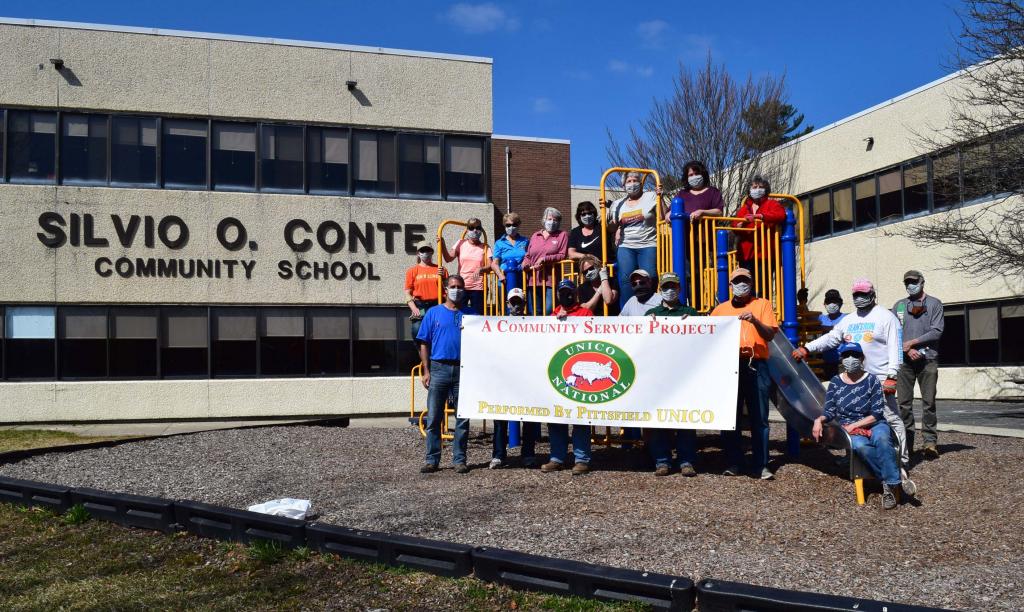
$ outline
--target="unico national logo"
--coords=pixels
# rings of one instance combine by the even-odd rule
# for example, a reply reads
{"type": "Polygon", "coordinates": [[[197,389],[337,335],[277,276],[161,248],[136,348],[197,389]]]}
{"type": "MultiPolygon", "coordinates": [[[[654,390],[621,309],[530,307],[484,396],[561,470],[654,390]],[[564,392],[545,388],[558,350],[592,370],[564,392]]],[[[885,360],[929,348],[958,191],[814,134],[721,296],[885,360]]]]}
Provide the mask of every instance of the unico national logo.
{"type": "Polygon", "coordinates": [[[572,343],[561,348],[552,356],[548,366],[548,375],[549,381],[558,393],[573,401],[592,404],[605,403],[616,399],[621,396],[633,386],[636,374],[635,366],[631,358],[620,348],[607,342],[599,341],[582,341],[572,343]]]}

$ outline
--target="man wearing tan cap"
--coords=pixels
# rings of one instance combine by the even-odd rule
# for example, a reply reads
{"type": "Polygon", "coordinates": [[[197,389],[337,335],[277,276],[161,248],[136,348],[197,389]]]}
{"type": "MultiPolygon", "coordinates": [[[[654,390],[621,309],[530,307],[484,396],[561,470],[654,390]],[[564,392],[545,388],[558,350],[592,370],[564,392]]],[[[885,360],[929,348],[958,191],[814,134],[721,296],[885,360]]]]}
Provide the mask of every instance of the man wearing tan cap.
{"type": "Polygon", "coordinates": [[[924,291],[925,282],[923,274],[916,270],[909,270],[902,277],[908,296],[896,302],[892,310],[900,323],[902,331],[902,348],[904,356],[897,375],[897,395],[900,412],[906,431],[908,452],[914,453],[915,429],[913,408],[915,385],[920,386],[923,405],[922,418],[923,455],[930,459],[938,458],[936,396],[938,369],[937,361],[939,344],[944,328],[944,315],[942,302],[924,291]]]}
{"type": "Polygon", "coordinates": [[[768,399],[771,382],[767,365],[769,350],[768,344],[778,331],[778,324],[771,304],[767,299],[755,297],[752,292],[752,276],[749,270],[737,267],[730,275],[732,299],[717,306],[712,312],[711,316],[737,316],[741,321],[738,390],[736,429],[723,432],[723,440],[730,465],[723,474],[731,476],[741,474],[743,458],[739,425],[743,405],[746,404],[751,434],[753,474],[764,481],[775,477],[768,467],[768,399]]]}

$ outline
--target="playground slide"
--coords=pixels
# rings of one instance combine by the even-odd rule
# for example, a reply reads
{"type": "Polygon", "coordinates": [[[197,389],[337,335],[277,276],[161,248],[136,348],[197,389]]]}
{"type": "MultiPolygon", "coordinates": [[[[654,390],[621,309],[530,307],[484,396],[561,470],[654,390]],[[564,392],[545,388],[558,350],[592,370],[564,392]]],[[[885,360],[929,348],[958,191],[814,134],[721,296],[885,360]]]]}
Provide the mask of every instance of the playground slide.
{"type": "MultiPolygon", "coordinates": [[[[823,414],[825,395],[824,387],[807,364],[795,361],[791,355],[794,347],[782,332],[776,334],[769,346],[768,368],[771,377],[778,387],[779,393],[777,408],[789,425],[803,436],[810,437],[814,419],[823,414]]],[[[838,427],[825,427],[823,438],[826,444],[835,448],[849,448],[849,437],[838,427]]]]}

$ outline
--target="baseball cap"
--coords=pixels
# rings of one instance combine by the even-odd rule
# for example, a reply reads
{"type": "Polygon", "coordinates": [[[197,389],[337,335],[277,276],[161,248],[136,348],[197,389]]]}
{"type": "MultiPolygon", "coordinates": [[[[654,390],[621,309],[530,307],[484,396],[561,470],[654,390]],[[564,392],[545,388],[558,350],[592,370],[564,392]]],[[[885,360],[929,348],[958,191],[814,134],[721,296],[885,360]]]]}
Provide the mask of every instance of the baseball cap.
{"type": "Polygon", "coordinates": [[[568,279],[564,279],[560,281],[557,287],[558,290],[567,289],[576,290],[576,285],[572,280],[568,279]]]}
{"type": "Polygon", "coordinates": [[[852,288],[852,293],[874,293],[874,287],[871,281],[865,278],[861,278],[854,281],[852,288]]]}
{"type": "Polygon", "coordinates": [[[846,353],[856,353],[864,356],[863,350],[859,343],[851,342],[843,342],[837,349],[838,353],[842,355],[846,353]]]}
{"type": "Polygon", "coordinates": [[[843,303],[842,297],[838,290],[834,289],[829,289],[831,290],[826,291],[824,298],[824,303],[828,304],[831,303],[843,303]]]}
{"type": "Polygon", "coordinates": [[[525,300],[525,293],[523,289],[519,288],[513,288],[508,292],[507,299],[509,302],[512,298],[517,297],[525,300]]]}
{"type": "Polygon", "coordinates": [[[916,270],[908,270],[903,276],[903,280],[905,281],[909,280],[922,281],[924,280],[924,276],[920,271],[916,270]]]}
{"type": "Polygon", "coordinates": [[[680,284],[680,280],[678,275],[672,272],[666,272],[660,275],[659,285],[663,285],[667,283],[673,283],[680,284]]]}
{"type": "Polygon", "coordinates": [[[744,268],[735,268],[729,278],[730,282],[741,276],[749,278],[752,278],[752,274],[748,269],[744,268]]]}
{"type": "Polygon", "coordinates": [[[638,268],[632,272],[629,276],[630,279],[638,275],[646,278],[650,278],[650,274],[646,270],[642,268],[638,268]]]}

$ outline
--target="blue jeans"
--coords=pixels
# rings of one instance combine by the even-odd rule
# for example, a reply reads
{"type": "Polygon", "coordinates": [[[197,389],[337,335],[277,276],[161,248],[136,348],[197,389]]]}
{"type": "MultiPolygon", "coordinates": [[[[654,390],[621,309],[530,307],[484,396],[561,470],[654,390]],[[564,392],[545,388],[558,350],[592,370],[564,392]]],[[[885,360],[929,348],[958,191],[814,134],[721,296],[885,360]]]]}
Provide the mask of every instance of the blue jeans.
{"type": "MultiPolygon", "coordinates": [[[[569,438],[569,425],[560,423],[549,423],[548,428],[550,440],[550,460],[556,463],[565,463],[567,458],[569,438]]],[[[589,463],[591,459],[591,427],[584,425],[572,425],[572,434],[573,454],[577,463],[589,463]]]]}
{"type": "Polygon", "coordinates": [[[538,422],[521,421],[521,443],[522,445],[520,455],[523,459],[535,457],[535,448],[536,442],[540,439],[541,431],[541,424],[538,422]]]}
{"type": "Polygon", "coordinates": [[[620,293],[619,304],[624,306],[634,294],[633,290],[630,284],[630,274],[639,268],[643,268],[649,273],[653,285],[657,286],[658,281],[657,272],[657,248],[652,246],[638,249],[630,248],[618,248],[617,260],[615,273],[618,279],[620,293]]]}
{"type": "Polygon", "coordinates": [[[466,290],[466,306],[473,310],[476,314],[481,315],[484,313],[484,294],[483,290],[466,290]]]}
{"type": "MultiPolygon", "coordinates": [[[[415,320],[410,320],[410,329],[411,337],[415,345],[418,345],[416,338],[422,322],[422,318],[415,320]]],[[[421,300],[416,300],[415,303],[421,314],[421,317],[424,316],[429,308],[439,305],[435,302],[429,302],[421,300]]]]}
{"type": "Polygon", "coordinates": [[[741,448],[741,434],[739,428],[743,405],[747,406],[752,444],[752,468],[757,476],[768,465],[768,443],[769,439],[768,418],[768,398],[771,382],[766,362],[762,360],[740,361],[739,368],[738,393],[735,430],[721,432],[727,457],[731,466],[743,466],[743,452],[741,448]]]}
{"type": "Polygon", "coordinates": [[[536,289],[529,287],[526,288],[528,313],[532,316],[546,316],[552,313],[554,305],[554,295],[551,287],[543,288],[538,286],[536,289]],[[534,296],[536,292],[536,304],[534,296]],[[545,301],[545,293],[546,295],[546,304],[545,301]]]}
{"type": "Polygon", "coordinates": [[[869,465],[873,473],[881,479],[885,484],[894,485],[900,484],[901,476],[893,443],[891,430],[886,421],[879,421],[871,429],[871,437],[856,435],[851,436],[851,444],[854,452],[869,465]]]}
{"type": "Polygon", "coordinates": [[[695,465],[696,461],[696,431],[691,429],[683,430],[662,429],[658,428],[651,431],[650,440],[650,451],[657,467],[672,467],[672,451],[670,442],[674,432],[675,435],[675,445],[680,465],[685,464],[695,465]]]}
{"type": "MultiPolygon", "coordinates": [[[[430,360],[430,380],[427,400],[428,410],[426,422],[426,463],[435,465],[439,465],[441,453],[441,424],[445,417],[444,412],[445,402],[451,397],[456,404],[458,400],[460,367],[458,363],[446,363],[430,360]]],[[[457,418],[454,433],[453,464],[465,464],[467,460],[467,449],[469,426],[469,420],[457,418]]]]}
{"type": "Polygon", "coordinates": [[[498,459],[505,461],[507,453],[509,421],[494,420],[493,423],[492,452],[492,459],[498,459]]]}

